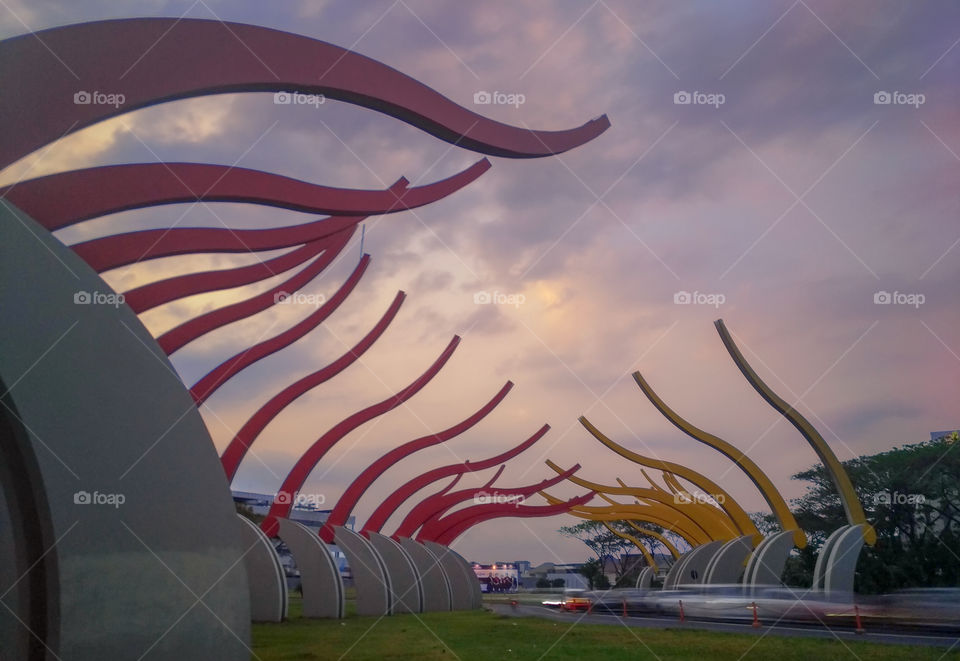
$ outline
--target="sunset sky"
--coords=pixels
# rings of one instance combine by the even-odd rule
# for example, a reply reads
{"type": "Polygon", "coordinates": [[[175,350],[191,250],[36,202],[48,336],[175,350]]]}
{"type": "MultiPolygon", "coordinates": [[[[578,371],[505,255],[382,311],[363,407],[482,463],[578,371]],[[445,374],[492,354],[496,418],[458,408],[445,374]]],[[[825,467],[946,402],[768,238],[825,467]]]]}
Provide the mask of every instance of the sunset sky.
{"type": "MultiPolygon", "coordinates": [[[[428,367],[455,333],[464,340],[440,375],[407,404],[352,432],[318,465],[304,489],[332,506],[355,475],[391,447],[450,426],[479,409],[509,378],[517,385],[498,409],[468,433],[393,466],[367,493],[355,513],[362,524],[383,497],[409,478],[436,466],[496,455],[550,423],[548,436],[509,464],[497,485],[526,485],[554,475],[543,461],[582,466],[579,476],[600,482],[644,483],[639,468],[600,445],[576,421],[583,413],[610,437],[637,452],[690,466],[716,480],[750,512],[767,509],[747,477],[723,456],[681,434],[655,411],[629,375],[639,369],[665,401],[688,420],[745,450],[790,498],[805,490],[789,476],[812,465],[817,457],[801,436],[754,392],[727,355],[712,322],[722,317],[762,379],[812,421],[841,459],[883,451],[960,425],[960,326],[957,313],[960,249],[960,6],[953,2],[656,2],[390,2],[141,2],[6,0],[0,6],[0,38],[88,20],[142,16],[215,18],[294,32],[356,50],[412,76],[467,108],[511,125],[548,130],[570,128],[605,113],[613,124],[599,139],[556,157],[522,160],[491,157],[492,168],[468,188],[425,208],[367,220],[364,247],[373,262],[353,294],[327,322],[295,344],[247,369],[212,397],[201,411],[219,451],[270,395],[342,354],[375,324],[400,289],[409,297],[381,340],[355,364],[284,411],[255,443],[232,486],[272,494],[302,451],[338,421],[404,387],[428,367]],[[497,91],[523,103],[474,105],[474,94],[497,91]],[[501,303],[478,305],[485,292],[501,303]]],[[[402,175],[418,185],[448,177],[482,157],[380,113],[333,100],[314,106],[275,105],[272,93],[220,95],[161,104],[86,128],[0,172],[0,184],[81,167],[132,162],[187,161],[235,165],[346,188],[383,188],[402,175]]],[[[118,213],[56,233],[66,244],[120,231],[177,225],[265,229],[315,220],[315,216],[248,205],[209,203],[118,213]]],[[[556,532],[577,519],[560,517],[489,522],[468,531],[453,546],[472,561],[583,561],[588,549],[556,532]]],[[[313,308],[287,304],[210,333],[171,356],[188,386],[229,356],[293,324],[313,308]]],[[[111,271],[105,277],[118,292],[174,274],[255,263],[254,255],[169,257],[111,271]]],[[[250,286],[186,299],[141,315],[154,336],[199,313],[271,288],[290,274],[250,286]]],[[[360,258],[359,230],[339,260],[303,292],[332,295],[360,258]]],[[[463,478],[461,485],[484,484],[494,470],[463,478]]],[[[551,491],[569,497],[584,491],[568,484],[551,491]]]]}

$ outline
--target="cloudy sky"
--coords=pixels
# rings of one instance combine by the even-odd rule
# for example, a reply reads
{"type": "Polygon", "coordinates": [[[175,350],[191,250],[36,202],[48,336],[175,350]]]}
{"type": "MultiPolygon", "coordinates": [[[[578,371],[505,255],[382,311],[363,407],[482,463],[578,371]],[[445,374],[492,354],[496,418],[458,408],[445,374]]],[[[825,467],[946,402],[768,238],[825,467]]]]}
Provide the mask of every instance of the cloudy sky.
{"type": "MultiPolygon", "coordinates": [[[[816,425],[841,459],[884,450],[960,425],[960,336],[955,295],[960,265],[960,87],[960,7],[951,2],[692,2],[431,2],[415,0],[356,2],[5,2],[0,9],[2,38],[75,22],[134,16],[217,18],[291,31],[354,49],[417,78],[456,102],[506,123],[541,129],[567,129],[606,112],[613,126],[597,140],[558,157],[530,160],[491,159],[493,168],[468,188],[427,208],[368,220],[364,248],[374,260],[354,294],[325,324],[287,349],[249,368],[217,393],[201,411],[219,450],[270,394],[339,356],[372,327],[399,289],[409,295],[394,324],[361,360],[284,411],[258,439],[233,483],[236,488],[273,493],[300,453],[337,421],[403,387],[427,368],[455,333],[464,340],[442,373],[408,404],[349,434],[317,467],[303,491],[333,503],[356,474],[391,447],[457,423],[485,403],[509,379],[518,384],[496,412],[463,436],[397,464],[368,492],[355,513],[362,523],[383,496],[414,475],[436,466],[498,454],[549,422],[550,434],[508,465],[498,485],[524,485],[552,475],[543,460],[582,465],[581,476],[597,481],[642,483],[638,468],[599,445],[576,421],[584,413],[607,434],[637,452],[688,465],[715,479],[750,511],[766,507],[748,480],[722,456],[679,433],[652,408],[629,376],[639,368],[668,404],[691,421],[747,451],[789,498],[804,492],[790,475],[815,463],[814,451],[746,383],[726,353],[711,322],[722,317],[763,379],[816,425]],[[475,92],[521,95],[523,103],[474,106],[475,92]],[[501,304],[474,302],[486,292],[501,304]],[[884,291],[893,302],[874,303],[884,291]]],[[[0,172],[0,184],[74,168],[126,162],[188,161],[232,164],[348,188],[381,188],[403,175],[420,184],[450,176],[480,157],[376,112],[332,100],[316,107],[274,105],[272,93],[223,95],[163,104],[84,129],[0,172]]],[[[115,214],[57,233],[67,243],[128,229],[177,226],[275,227],[314,220],[305,214],[232,204],[197,204],[115,214]]],[[[574,518],[487,522],[459,538],[454,547],[473,560],[579,561],[588,550],[555,532],[574,518]]],[[[306,306],[280,306],[205,336],[172,356],[188,386],[222,360],[310,313],[306,306]]],[[[119,291],[175,274],[255,262],[251,255],[167,258],[111,271],[105,277],[119,291]]],[[[284,275],[249,287],[187,299],[145,313],[141,320],[156,335],[195,315],[277,285],[284,275]]],[[[334,265],[303,291],[329,296],[360,257],[359,233],[334,265]]],[[[553,490],[568,497],[583,492],[570,484],[553,490]]],[[[493,475],[487,471],[460,484],[481,484],[493,475]]]]}

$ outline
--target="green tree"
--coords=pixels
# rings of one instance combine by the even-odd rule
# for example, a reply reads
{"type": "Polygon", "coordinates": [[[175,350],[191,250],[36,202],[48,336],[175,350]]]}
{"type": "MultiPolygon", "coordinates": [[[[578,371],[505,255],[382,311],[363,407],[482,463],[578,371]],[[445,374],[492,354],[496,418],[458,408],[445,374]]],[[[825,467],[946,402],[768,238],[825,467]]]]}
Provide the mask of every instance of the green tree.
{"type": "MultiPolygon", "coordinates": [[[[856,589],[863,593],[879,593],[907,587],[955,586],[960,584],[960,452],[957,434],[935,440],[896,447],[888,451],[843,462],[878,538],[875,547],[865,547],[861,554],[856,575],[856,589]]],[[[791,504],[799,525],[809,534],[810,544],[788,563],[785,579],[796,585],[809,586],[819,549],[828,535],[847,522],[838,493],[823,466],[818,464],[792,478],[809,482],[806,493],[791,504]]]]}

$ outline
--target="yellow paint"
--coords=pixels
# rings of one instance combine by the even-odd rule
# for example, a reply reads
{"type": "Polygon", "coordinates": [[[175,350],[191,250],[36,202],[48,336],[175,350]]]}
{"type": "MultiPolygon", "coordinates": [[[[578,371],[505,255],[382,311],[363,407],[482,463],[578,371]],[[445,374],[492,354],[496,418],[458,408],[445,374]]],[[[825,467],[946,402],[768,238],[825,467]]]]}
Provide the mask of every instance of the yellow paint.
{"type": "Polygon", "coordinates": [[[715,325],[730,356],[748,381],[770,405],[794,425],[815,451],[831,478],[838,492],[850,525],[861,525],[865,543],[872,546],[876,541],[876,531],[867,521],[861,504],[848,475],[837,457],[813,425],[789,404],[770,389],[750,366],[737,346],[722,320],[716,320],[715,325]]]}
{"type": "Polygon", "coordinates": [[[608,438],[587,420],[585,416],[581,416],[578,421],[599,441],[618,454],[638,464],[651,468],[678,475],[696,486],[710,495],[731,518],[742,535],[747,534],[754,536],[754,544],[758,544],[762,537],[753,522],[739,504],[724,490],[708,478],[682,465],[646,457],[627,449],[608,438]]]}
{"type": "Polygon", "coordinates": [[[632,543],[642,552],[649,566],[656,572],[659,571],[652,555],[646,547],[635,537],[629,534],[618,531],[607,521],[602,521],[603,525],[611,532],[615,535],[632,543]]]}
{"type": "Polygon", "coordinates": [[[807,543],[806,536],[800,528],[782,496],[772,482],[752,460],[730,443],[693,425],[674,411],[660,398],[638,371],[632,375],[642,391],[660,413],[687,435],[719,451],[737,464],[758,488],[785,531],[793,531],[795,545],[799,548],[804,548],[807,543]]]}

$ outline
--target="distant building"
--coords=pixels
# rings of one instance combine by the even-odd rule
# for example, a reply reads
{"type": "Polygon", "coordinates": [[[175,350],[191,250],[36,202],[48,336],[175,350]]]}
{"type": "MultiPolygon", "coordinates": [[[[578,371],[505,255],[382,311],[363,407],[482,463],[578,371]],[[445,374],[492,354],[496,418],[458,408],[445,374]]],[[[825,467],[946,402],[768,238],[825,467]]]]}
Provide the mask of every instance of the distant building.
{"type": "Polygon", "coordinates": [[[521,578],[521,586],[528,589],[535,588],[538,581],[545,579],[552,582],[559,579],[564,581],[564,588],[580,588],[587,589],[589,585],[585,577],[579,571],[582,563],[570,563],[566,564],[546,562],[529,569],[521,578]]]}
{"type": "Polygon", "coordinates": [[[481,591],[485,593],[510,592],[516,592],[519,587],[519,571],[515,563],[495,563],[487,565],[476,563],[472,563],[473,570],[480,583],[481,591]]]}
{"type": "Polygon", "coordinates": [[[960,435],[960,430],[950,430],[946,431],[942,431],[930,432],[930,440],[933,441],[945,437],[949,437],[955,434],[960,435]]]}

